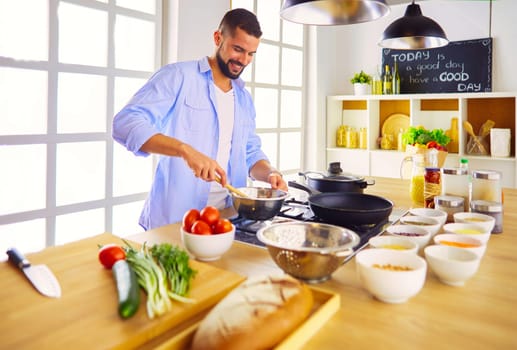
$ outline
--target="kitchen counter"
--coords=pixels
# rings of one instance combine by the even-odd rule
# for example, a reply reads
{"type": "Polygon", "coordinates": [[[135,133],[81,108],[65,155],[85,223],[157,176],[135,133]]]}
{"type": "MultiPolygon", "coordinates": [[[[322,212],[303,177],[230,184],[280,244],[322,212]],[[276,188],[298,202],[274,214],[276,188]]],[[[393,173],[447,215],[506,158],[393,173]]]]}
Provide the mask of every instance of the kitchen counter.
{"type": "MultiPolygon", "coordinates": [[[[517,337],[514,332],[517,327],[517,314],[514,310],[517,305],[517,189],[505,189],[504,232],[491,238],[477,274],[465,283],[465,287],[454,287],[443,284],[429,270],[425,284],[421,292],[404,304],[385,304],[373,298],[361,287],[355,272],[355,260],[353,259],[337,270],[329,281],[316,285],[341,295],[341,308],[304,347],[304,349],[335,349],[340,348],[367,349],[513,349],[517,349],[517,337]]],[[[248,276],[281,273],[265,249],[235,242],[232,248],[218,261],[207,264],[248,276]]],[[[375,194],[391,199],[397,207],[410,208],[407,180],[376,178],[375,186],[369,186],[366,193],[375,194]]],[[[128,237],[134,241],[156,243],[165,241],[181,244],[178,223],[128,237]]]]}
{"type": "MultiPolygon", "coordinates": [[[[1,348],[41,348],[56,349],[73,347],[77,349],[126,349],[145,343],[144,349],[155,348],[183,330],[202,317],[208,308],[247,276],[256,276],[282,273],[270,257],[266,249],[252,246],[236,241],[230,250],[218,261],[205,263],[191,261],[200,272],[197,281],[199,288],[191,291],[192,296],[201,301],[193,306],[178,306],[169,314],[155,320],[149,320],[143,309],[131,320],[121,321],[116,312],[116,293],[111,273],[100,266],[96,256],[99,244],[120,241],[118,237],[106,233],[62,246],[51,247],[28,256],[33,264],[47,263],[61,283],[63,294],[61,299],[46,298],[36,293],[20,272],[8,263],[0,263],[0,310],[1,348]]],[[[517,314],[514,310],[517,304],[517,189],[505,189],[504,233],[492,236],[477,274],[468,281],[464,287],[453,287],[440,283],[430,270],[421,292],[404,304],[385,304],[373,298],[362,288],[356,275],[354,258],[339,268],[329,280],[315,287],[339,294],[341,301],[340,308],[305,345],[303,349],[506,349],[517,349],[517,314]]],[[[408,181],[393,179],[375,178],[375,184],[365,191],[391,199],[397,208],[409,208],[408,181]]],[[[173,224],[126,237],[132,241],[151,244],[165,242],[181,245],[180,224],[173,224]]]]}

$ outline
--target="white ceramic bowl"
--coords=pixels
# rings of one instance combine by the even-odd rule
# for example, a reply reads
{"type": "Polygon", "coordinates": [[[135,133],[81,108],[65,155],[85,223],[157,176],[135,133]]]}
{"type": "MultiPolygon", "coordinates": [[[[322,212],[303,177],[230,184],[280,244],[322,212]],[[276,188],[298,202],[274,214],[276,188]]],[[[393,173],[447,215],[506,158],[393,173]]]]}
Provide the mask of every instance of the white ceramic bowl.
{"type": "Polygon", "coordinates": [[[454,222],[459,223],[471,223],[479,225],[483,227],[487,231],[491,232],[495,225],[495,218],[489,215],[479,213],[471,212],[460,212],[453,214],[454,222]]]}
{"type": "Polygon", "coordinates": [[[416,253],[418,252],[419,247],[417,243],[405,237],[401,237],[393,235],[381,235],[369,239],[369,244],[371,248],[389,249],[396,250],[403,252],[416,253]]]}
{"type": "Polygon", "coordinates": [[[468,223],[448,223],[443,226],[444,233],[449,233],[460,234],[466,236],[475,238],[486,244],[489,240],[491,236],[491,231],[487,231],[481,226],[476,224],[468,223]]]}
{"type": "Polygon", "coordinates": [[[481,258],[476,253],[460,248],[442,245],[432,245],[425,248],[424,251],[425,257],[431,270],[433,271],[440,281],[448,285],[455,286],[463,286],[468,279],[475,275],[479,267],[481,258]]]}
{"type": "Polygon", "coordinates": [[[398,237],[402,237],[411,241],[417,244],[419,250],[426,246],[430,242],[431,238],[430,232],[421,226],[400,224],[398,225],[392,225],[387,228],[386,232],[390,235],[398,237]]]}
{"type": "Polygon", "coordinates": [[[409,211],[410,214],[414,216],[421,216],[430,217],[436,219],[437,219],[442,226],[446,223],[448,215],[445,211],[437,209],[431,208],[411,208],[409,211]]]}
{"type": "Polygon", "coordinates": [[[389,249],[364,249],[356,254],[356,269],[358,277],[363,287],[377,299],[387,303],[403,303],[420,292],[425,282],[427,266],[426,261],[417,255],[389,249]],[[409,268],[409,270],[395,270],[393,267],[409,268]]]}
{"type": "Polygon", "coordinates": [[[423,228],[429,232],[431,236],[433,236],[441,231],[442,225],[438,219],[426,216],[407,215],[400,218],[400,223],[409,225],[418,226],[423,228]]]}
{"type": "Polygon", "coordinates": [[[454,233],[445,233],[434,236],[433,240],[435,244],[450,246],[454,246],[463,249],[475,252],[480,258],[482,258],[486,250],[487,245],[479,240],[479,239],[454,233]]]}
{"type": "Polygon", "coordinates": [[[233,229],[230,231],[225,233],[208,235],[203,235],[188,233],[181,228],[181,239],[185,248],[196,260],[205,261],[212,261],[217,260],[226,252],[231,248],[235,235],[235,226],[232,225],[233,229]]]}

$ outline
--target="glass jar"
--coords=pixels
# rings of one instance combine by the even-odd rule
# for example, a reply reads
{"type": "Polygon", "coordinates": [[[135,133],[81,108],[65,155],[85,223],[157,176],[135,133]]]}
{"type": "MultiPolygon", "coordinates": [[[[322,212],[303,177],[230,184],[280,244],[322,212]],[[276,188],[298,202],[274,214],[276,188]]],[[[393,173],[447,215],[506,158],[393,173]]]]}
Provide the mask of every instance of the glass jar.
{"type": "Polygon", "coordinates": [[[346,141],[348,149],[349,148],[358,148],[359,144],[358,139],[358,134],[355,128],[351,127],[347,130],[349,131],[346,133],[347,138],[346,136],[347,141],[346,141]]]}
{"type": "Polygon", "coordinates": [[[440,168],[425,168],[424,181],[424,207],[429,208],[434,208],[434,197],[441,194],[441,185],[440,168]]]}
{"type": "Polygon", "coordinates": [[[444,168],[441,170],[442,178],[442,195],[459,196],[464,198],[464,210],[465,212],[469,211],[470,185],[470,181],[469,178],[468,169],[464,168],[444,168]]]}
{"type": "Polygon", "coordinates": [[[500,172],[492,170],[476,170],[472,172],[472,195],[471,200],[482,200],[489,201],[498,202],[502,203],[501,174],[500,172]]]}
{"type": "Polygon", "coordinates": [[[456,196],[447,196],[442,195],[436,196],[434,198],[435,209],[442,210],[448,214],[446,223],[450,223],[455,221],[453,215],[456,213],[464,211],[464,198],[456,196]]]}
{"type": "Polygon", "coordinates": [[[339,147],[346,147],[346,126],[344,125],[340,125],[337,130],[336,133],[336,146],[339,147]]]}
{"type": "Polygon", "coordinates": [[[495,223],[492,233],[503,233],[503,207],[502,203],[498,202],[481,200],[472,200],[470,206],[472,212],[480,213],[494,217],[495,223]]]}
{"type": "Polygon", "coordinates": [[[362,149],[367,149],[368,139],[367,128],[365,127],[361,127],[359,133],[359,148],[362,149]]]}

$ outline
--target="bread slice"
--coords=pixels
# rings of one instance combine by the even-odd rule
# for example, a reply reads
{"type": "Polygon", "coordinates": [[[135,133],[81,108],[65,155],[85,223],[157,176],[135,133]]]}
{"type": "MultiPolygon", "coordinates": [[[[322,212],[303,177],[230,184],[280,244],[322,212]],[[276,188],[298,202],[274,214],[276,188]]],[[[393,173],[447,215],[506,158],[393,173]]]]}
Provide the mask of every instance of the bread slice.
{"type": "Polygon", "coordinates": [[[303,283],[287,275],[252,278],[243,283],[224,298],[210,311],[200,324],[193,338],[192,350],[223,349],[227,350],[236,349],[271,349],[288,335],[308,317],[314,303],[311,290],[303,283]]]}

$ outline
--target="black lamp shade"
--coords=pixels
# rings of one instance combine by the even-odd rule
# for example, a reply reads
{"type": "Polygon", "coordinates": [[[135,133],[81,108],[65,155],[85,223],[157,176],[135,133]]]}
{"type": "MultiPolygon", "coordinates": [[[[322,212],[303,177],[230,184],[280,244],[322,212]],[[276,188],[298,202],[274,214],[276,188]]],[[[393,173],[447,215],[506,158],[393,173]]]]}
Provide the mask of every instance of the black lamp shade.
{"type": "Polygon", "coordinates": [[[384,0],[285,0],[282,8],[280,14],[283,19],[293,22],[302,24],[319,25],[342,25],[366,22],[375,20],[389,13],[389,7],[384,0]]]}
{"type": "Polygon", "coordinates": [[[438,23],[428,17],[423,16],[419,5],[413,4],[408,5],[404,16],[391,23],[385,30],[383,34],[379,45],[383,47],[397,49],[422,49],[446,46],[449,42],[445,33],[438,23]]]}

